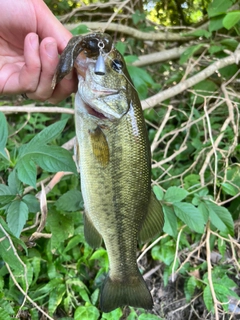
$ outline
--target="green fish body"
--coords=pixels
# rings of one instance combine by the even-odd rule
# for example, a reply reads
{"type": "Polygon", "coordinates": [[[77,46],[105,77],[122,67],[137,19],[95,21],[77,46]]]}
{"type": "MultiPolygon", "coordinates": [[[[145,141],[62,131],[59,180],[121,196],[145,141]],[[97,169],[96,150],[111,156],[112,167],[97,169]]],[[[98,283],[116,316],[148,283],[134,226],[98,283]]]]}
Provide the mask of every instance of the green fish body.
{"type": "Polygon", "coordinates": [[[146,128],[140,102],[130,78],[123,58],[117,50],[112,48],[104,57],[106,71],[104,75],[99,75],[94,72],[96,60],[79,56],[75,62],[75,66],[78,71],[79,85],[75,100],[75,112],[76,134],[80,152],[79,163],[81,182],[81,188],[84,201],[84,231],[86,240],[93,248],[100,247],[103,238],[109,258],[109,273],[105,280],[101,291],[100,306],[103,311],[107,312],[126,305],[148,309],[152,308],[153,303],[151,295],[139,271],[136,260],[137,243],[147,241],[161,231],[163,224],[163,215],[161,207],[151,190],[151,157],[146,128]]]}

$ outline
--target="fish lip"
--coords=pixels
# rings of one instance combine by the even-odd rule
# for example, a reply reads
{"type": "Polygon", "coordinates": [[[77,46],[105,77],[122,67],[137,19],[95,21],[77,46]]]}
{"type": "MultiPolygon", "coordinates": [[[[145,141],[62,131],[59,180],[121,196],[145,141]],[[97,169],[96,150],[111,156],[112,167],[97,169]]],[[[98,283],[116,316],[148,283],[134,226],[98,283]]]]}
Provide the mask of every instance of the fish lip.
{"type": "MultiPolygon", "coordinates": [[[[91,70],[87,70],[87,71],[84,78],[82,75],[78,74],[79,83],[88,83],[89,92],[93,93],[94,97],[92,100],[101,98],[102,97],[118,95],[120,91],[120,90],[108,88],[100,85],[101,84],[96,83],[95,76],[100,77],[102,76],[92,74],[91,70]]],[[[93,103],[91,103],[91,99],[84,99],[84,95],[80,94],[84,102],[84,107],[89,116],[96,118],[96,119],[113,121],[118,119],[120,115],[116,114],[112,114],[105,112],[101,109],[100,109],[93,103]]]]}

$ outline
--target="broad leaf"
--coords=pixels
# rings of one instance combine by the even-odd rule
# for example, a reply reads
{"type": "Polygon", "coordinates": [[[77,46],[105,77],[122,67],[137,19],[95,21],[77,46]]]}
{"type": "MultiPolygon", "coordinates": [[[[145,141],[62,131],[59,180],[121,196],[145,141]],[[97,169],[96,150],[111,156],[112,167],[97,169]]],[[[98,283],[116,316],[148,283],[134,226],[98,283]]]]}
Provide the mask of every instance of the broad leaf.
{"type": "Polygon", "coordinates": [[[64,194],[57,200],[55,204],[58,210],[67,211],[67,212],[71,212],[79,210],[83,208],[83,201],[81,192],[78,190],[70,190],[64,194]]]}
{"type": "Polygon", "coordinates": [[[76,309],[74,315],[74,319],[77,320],[87,320],[92,319],[90,320],[95,320],[99,319],[100,314],[98,309],[94,306],[88,305],[84,306],[81,306],[76,309]]]}
{"type": "Polygon", "coordinates": [[[64,128],[66,124],[66,120],[61,120],[63,121],[59,121],[47,127],[37,134],[28,144],[23,147],[25,147],[22,152],[23,152],[23,154],[32,152],[36,151],[39,146],[41,145],[45,145],[54,139],[61,133],[64,128]]]}
{"type": "Polygon", "coordinates": [[[199,233],[203,233],[204,229],[205,222],[203,217],[200,211],[190,203],[184,203],[178,202],[173,204],[174,210],[176,214],[189,228],[194,230],[199,233]]]}
{"type": "Polygon", "coordinates": [[[178,236],[177,235],[177,219],[172,206],[171,207],[163,204],[164,220],[164,224],[163,231],[168,234],[174,237],[178,236]]]}
{"type": "Polygon", "coordinates": [[[16,168],[17,170],[19,179],[24,183],[31,186],[36,187],[36,179],[37,169],[35,163],[31,160],[31,156],[26,156],[19,161],[18,162],[16,168]]]}
{"type": "Polygon", "coordinates": [[[226,234],[231,233],[229,234],[233,234],[234,224],[233,225],[233,220],[231,215],[227,209],[209,201],[205,201],[204,203],[202,202],[199,206],[200,210],[205,210],[209,213],[209,218],[212,224],[213,225],[222,232],[226,234]]]}
{"type": "Polygon", "coordinates": [[[230,29],[237,24],[240,20],[240,11],[234,11],[227,13],[228,14],[224,17],[223,22],[223,26],[227,29],[229,30],[230,29]]]}
{"type": "Polygon", "coordinates": [[[183,201],[181,200],[185,199],[188,194],[188,192],[184,189],[177,187],[173,186],[173,187],[168,188],[165,194],[164,199],[165,202],[173,203],[183,201]]]}
{"type": "Polygon", "coordinates": [[[213,17],[221,14],[226,12],[232,5],[232,1],[230,0],[213,0],[209,5],[207,10],[208,12],[209,17],[213,17]]]}
{"type": "Polygon", "coordinates": [[[26,204],[22,201],[18,200],[14,200],[10,205],[7,210],[7,221],[9,228],[13,234],[17,237],[19,237],[24,226],[27,220],[28,216],[28,208],[26,204]]]}

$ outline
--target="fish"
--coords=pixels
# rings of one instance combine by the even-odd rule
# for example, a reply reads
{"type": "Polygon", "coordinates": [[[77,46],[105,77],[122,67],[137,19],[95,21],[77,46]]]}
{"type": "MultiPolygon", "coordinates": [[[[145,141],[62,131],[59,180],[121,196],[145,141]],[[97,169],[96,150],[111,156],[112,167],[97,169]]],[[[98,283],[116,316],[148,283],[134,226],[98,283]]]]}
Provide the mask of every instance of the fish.
{"type": "Polygon", "coordinates": [[[161,205],[151,189],[151,156],[147,130],[139,98],[129,74],[123,57],[113,45],[109,35],[102,33],[93,33],[86,38],[82,36],[72,41],[78,42],[77,52],[73,53],[72,45],[66,47],[62,55],[57,71],[57,75],[54,80],[55,85],[66,71],[65,65],[69,64],[68,73],[74,65],[78,76],[78,90],[75,96],[75,122],[77,142],[80,151],[77,165],[80,171],[81,189],[84,202],[84,233],[87,243],[94,248],[98,248],[104,242],[109,258],[109,271],[100,291],[100,307],[103,312],[109,312],[119,307],[129,306],[143,308],[149,310],[153,308],[153,300],[150,292],[137,266],[136,257],[138,243],[145,243],[161,232],[164,222],[164,217],[161,205]],[[96,65],[100,55],[104,66],[104,72],[96,73],[96,65]],[[65,61],[70,54],[73,61],[65,61]],[[86,42],[90,49],[85,51],[86,42]],[[64,72],[60,68],[64,64],[64,72]],[[98,39],[93,44],[92,39],[98,39]]]}

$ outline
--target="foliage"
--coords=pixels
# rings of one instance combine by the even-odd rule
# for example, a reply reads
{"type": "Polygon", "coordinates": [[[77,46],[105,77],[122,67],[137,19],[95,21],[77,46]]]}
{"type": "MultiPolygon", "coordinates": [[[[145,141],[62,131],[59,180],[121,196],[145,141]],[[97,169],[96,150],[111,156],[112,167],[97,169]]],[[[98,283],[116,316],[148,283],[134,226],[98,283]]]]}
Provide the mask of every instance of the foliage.
{"type": "MultiPolygon", "coordinates": [[[[221,310],[223,316],[238,309],[239,293],[239,281],[236,276],[240,268],[238,239],[240,204],[239,85],[239,72],[237,64],[231,64],[200,80],[192,87],[144,110],[152,152],[152,173],[153,189],[162,206],[165,218],[163,233],[152,243],[138,249],[143,252],[138,260],[144,266],[143,257],[148,260],[144,268],[148,270],[159,264],[164,279],[154,278],[153,282],[167,286],[177,278],[182,281],[185,300],[183,309],[194,304],[199,297],[206,310],[209,319],[213,314],[219,320],[221,310]],[[147,256],[146,252],[151,249],[151,255],[147,256]]],[[[78,175],[73,159],[71,139],[75,136],[73,117],[64,114],[49,116],[40,113],[28,115],[14,114],[6,106],[6,115],[0,112],[0,313],[0,319],[10,319],[14,317],[37,319],[42,312],[48,319],[121,319],[160,319],[166,317],[164,305],[156,305],[155,313],[133,308],[115,310],[109,313],[102,313],[98,307],[100,287],[108,270],[108,256],[103,246],[94,252],[86,243],[83,234],[83,204],[78,175]]],[[[239,42],[240,12],[234,0],[214,1],[169,1],[153,2],[154,6],[150,8],[148,2],[144,3],[145,7],[133,6],[135,12],[126,5],[118,12],[114,20],[130,21],[129,25],[147,34],[156,30],[156,25],[146,17],[158,24],[158,28],[178,26],[181,31],[180,38],[186,48],[183,53],[171,61],[165,60],[152,66],[151,60],[142,68],[136,66],[139,56],[173,48],[171,42],[147,42],[132,35],[115,34],[117,48],[124,56],[135,87],[143,100],[154,95],[199,74],[216,60],[220,61],[236,50],[239,42]],[[185,26],[191,26],[191,32],[186,32],[185,26]],[[196,29],[194,23],[200,23],[196,29]]],[[[85,1],[85,7],[74,1],[56,1],[49,4],[57,16],[69,13],[73,9],[93,12],[91,3],[85,1]]],[[[72,34],[86,33],[87,25],[79,25],[72,34]]],[[[106,16],[116,12],[116,4],[109,3],[106,16]]],[[[105,1],[101,1],[95,21],[104,8],[105,1]]],[[[61,105],[69,109],[73,101],[63,101],[61,105]]],[[[69,18],[71,22],[80,20],[78,14],[69,18]]]]}

